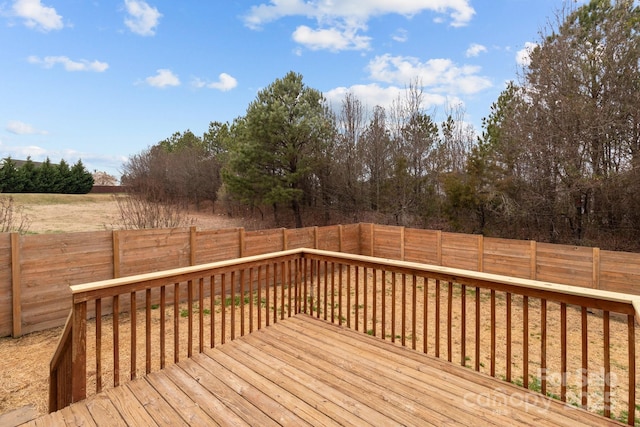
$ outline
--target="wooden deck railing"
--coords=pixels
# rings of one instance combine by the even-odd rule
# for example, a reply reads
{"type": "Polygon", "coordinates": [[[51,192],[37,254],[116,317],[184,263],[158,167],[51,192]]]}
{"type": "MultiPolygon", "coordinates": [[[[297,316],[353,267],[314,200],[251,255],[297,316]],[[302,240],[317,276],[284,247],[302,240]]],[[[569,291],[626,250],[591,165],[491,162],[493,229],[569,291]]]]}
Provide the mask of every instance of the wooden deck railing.
{"type": "Polygon", "coordinates": [[[301,312],[316,316],[447,360],[610,417],[622,418],[632,426],[638,410],[638,381],[636,377],[637,331],[634,324],[640,317],[640,298],[633,296],[435,266],[308,249],[300,249],[94,283],[72,287],[73,309],[51,365],[50,406],[51,412],[86,397],[91,384],[90,394],[121,383],[121,373],[132,379],[219,344],[301,312]]]}

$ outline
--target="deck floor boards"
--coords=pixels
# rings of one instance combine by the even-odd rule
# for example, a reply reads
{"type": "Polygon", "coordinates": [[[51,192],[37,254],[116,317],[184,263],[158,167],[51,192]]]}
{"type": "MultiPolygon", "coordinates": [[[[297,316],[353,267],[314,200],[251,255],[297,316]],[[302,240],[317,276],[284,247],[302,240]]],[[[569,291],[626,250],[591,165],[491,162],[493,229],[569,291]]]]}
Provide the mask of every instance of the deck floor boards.
{"type": "Polygon", "coordinates": [[[70,426],[119,425],[269,426],[328,426],[333,425],[374,426],[483,425],[506,426],[528,425],[533,426],[622,425],[474,371],[371,336],[304,315],[297,315],[171,366],[97,395],[26,424],[30,426],[66,425],[70,426]]]}

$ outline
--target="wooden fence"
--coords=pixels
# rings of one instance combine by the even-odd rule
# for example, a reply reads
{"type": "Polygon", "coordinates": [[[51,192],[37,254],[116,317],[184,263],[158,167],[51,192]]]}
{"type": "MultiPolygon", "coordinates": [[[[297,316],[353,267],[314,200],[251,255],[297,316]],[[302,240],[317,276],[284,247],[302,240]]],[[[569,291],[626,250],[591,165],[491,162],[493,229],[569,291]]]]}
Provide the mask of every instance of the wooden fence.
{"type": "Polygon", "coordinates": [[[109,279],[303,247],[424,263],[624,293],[640,294],[640,254],[608,251],[593,248],[491,238],[481,236],[369,224],[353,224],[322,227],[249,231],[243,229],[203,230],[192,228],[92,232],[36,235],[0,234],[0,336],[15,336],[63,325],[71,307],[71,285],[109,279]]]}

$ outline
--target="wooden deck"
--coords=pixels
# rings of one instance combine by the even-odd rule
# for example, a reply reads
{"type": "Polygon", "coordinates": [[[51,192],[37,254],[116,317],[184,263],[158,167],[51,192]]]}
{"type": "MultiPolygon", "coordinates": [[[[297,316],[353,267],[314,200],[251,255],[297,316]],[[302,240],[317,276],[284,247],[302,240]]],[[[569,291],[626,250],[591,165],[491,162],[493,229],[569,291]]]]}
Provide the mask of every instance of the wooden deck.
{"type": "Polygon", "coordinates": [[[26,424],[30,426],[79,425],[139,426],[144,425],[245,425],[258,426],[281,425],[425,426],[430,425],[506,426],[521,425],[552,426],[601,425],[622,425],[612,421],[473,371],[382,340],[304,315],[297,315],[152,374],[99,394],[26,424]]]}

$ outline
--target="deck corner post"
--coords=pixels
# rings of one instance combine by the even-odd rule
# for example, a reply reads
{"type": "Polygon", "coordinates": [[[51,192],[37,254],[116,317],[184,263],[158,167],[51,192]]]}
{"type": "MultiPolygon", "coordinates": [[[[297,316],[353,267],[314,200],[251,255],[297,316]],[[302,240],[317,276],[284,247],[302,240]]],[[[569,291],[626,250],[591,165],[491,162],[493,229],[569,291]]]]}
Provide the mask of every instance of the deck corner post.
{"type": "Polygon", "coordinates": [[[71,350],[72,356],[71,378],[72,398],[72,403],[82,400],[86,398],[86,363],[87,357],[86,353],[87,301],[74,303],[72,317],[72,346],[71,350]]]}

